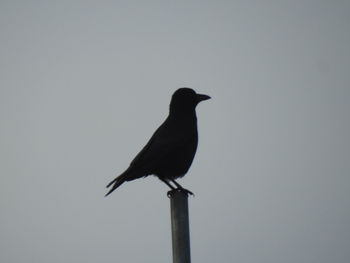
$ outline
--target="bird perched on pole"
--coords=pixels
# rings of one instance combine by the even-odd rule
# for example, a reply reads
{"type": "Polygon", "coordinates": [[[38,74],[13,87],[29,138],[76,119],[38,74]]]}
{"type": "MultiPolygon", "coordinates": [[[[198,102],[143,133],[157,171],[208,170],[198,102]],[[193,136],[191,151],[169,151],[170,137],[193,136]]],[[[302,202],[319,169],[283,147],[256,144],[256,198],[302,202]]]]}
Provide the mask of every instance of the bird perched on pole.
{"type": "Polygon", "coordinates": [[[196,113],[195,109],[199,102],[210,99],[209,95],[197,94],[193,89],[187,88],[179,88],[172,96],[170,104],[169,115],[163,123],[155,132],[149,141],[134,159],[126,170],[107,185],[107,188],[112,187],[105,196],[107,196],[122,184],[127,181],[131,181],[143,177],[150,175],[156,176],[173,190],[185,191],[188,194],[194,195],[191,191],[185,189],[174,180],[181,177],[186,174],[191,165],[197,149],[198,140],[197,121],[196,113]]]}

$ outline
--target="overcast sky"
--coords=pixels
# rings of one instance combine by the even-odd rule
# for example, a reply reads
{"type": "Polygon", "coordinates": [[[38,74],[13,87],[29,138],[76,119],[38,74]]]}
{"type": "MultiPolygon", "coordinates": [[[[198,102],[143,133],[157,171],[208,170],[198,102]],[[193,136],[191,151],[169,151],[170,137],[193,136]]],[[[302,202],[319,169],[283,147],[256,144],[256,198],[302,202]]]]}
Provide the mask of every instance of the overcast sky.
{"type": "Polygon", "coordinates": [[[350,117],[350,1],[67,1],[2,1],[0,5],[0,234],[0,262],[9,263],[33,262],[37,263],[150,262],[172,262],[169,200],[166,195],[168,187],[153,176],[127,183],[105,199],[105,185],[124,170],[166,117],[171,96],[177,88],[186,86],[211,96],[212,100],[200,104],[197,108],[199,131],[199,148],[190,172],[178,182],[196,194],[194,198],[189,198],[192,262],[279,263],[347,263],[350,259],[350,117]]]}

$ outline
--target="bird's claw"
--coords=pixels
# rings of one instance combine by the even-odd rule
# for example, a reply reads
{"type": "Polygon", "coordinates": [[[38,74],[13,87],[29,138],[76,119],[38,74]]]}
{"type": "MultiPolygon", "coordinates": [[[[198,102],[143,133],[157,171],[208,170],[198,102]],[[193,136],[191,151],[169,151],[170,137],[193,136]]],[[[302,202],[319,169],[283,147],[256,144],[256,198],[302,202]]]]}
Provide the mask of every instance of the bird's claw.
{"type": "Polygon", "coordinates": [[[183,188],[179,188],[176,190],[186,193],[188,195],[194,196],[193,192],[190,191],[190,190],[183,188]]]}
{"type": "Polygon", "coordinates": [[[189,191],[188,189],[182,188],[178,188],[171,190],[167,192],[167,196],[170,198],[172,194],[173,192],[174,194],[174,191],[182,192],[185,193],[188,197],[188,195],[195,196],[193,192],[189,191]]]}

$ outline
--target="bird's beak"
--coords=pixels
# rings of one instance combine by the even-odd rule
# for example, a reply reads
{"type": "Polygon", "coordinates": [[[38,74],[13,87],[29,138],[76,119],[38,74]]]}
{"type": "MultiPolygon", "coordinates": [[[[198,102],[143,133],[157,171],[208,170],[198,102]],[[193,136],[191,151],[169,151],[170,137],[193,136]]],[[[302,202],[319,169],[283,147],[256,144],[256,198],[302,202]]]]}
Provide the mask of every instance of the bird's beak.
{"type": "Polygon", "coordinates": [[[211,99],[211,97],[207,95],[203,94],[197,94],[197,101],[198,103],[205,100],[211,99]]]}

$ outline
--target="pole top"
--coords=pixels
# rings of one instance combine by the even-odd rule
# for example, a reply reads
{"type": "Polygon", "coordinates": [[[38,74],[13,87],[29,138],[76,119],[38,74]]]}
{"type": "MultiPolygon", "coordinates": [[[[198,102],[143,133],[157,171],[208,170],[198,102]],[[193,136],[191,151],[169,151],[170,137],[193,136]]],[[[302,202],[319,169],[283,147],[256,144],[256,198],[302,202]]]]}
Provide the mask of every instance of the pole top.
{"type": "Polygon", "coordinates": [[[188,198],[189,194],[190,195],[194,196],[194,194],[188,190],[187,189],[183,189],[177,188],[178,189],[174,189],[167,192],[167,196],[170,198],[172,198],[180,196],[187,198],[188,198]]]}

